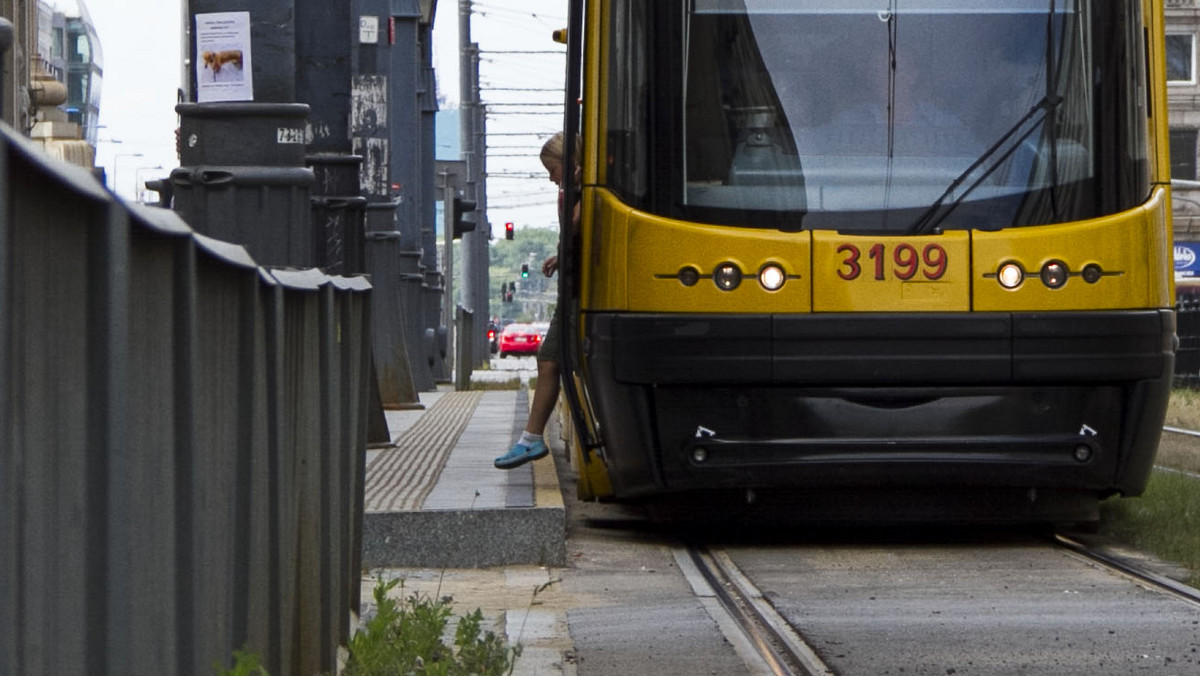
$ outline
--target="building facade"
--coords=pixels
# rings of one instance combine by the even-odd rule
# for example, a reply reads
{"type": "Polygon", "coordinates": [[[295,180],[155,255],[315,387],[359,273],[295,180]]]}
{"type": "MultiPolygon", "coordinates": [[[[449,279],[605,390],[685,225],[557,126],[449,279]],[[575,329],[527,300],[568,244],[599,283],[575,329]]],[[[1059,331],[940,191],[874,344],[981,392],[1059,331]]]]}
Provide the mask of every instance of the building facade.
{"type": "Polygon", "coordinates": [[[102,72],[102,57],[99,40],[92,21],[82,1],[72,0],[58,0],[54,2],[38,0],[38,32],[37,69],[66,85],[66,102],[57,106],[67,114],[69,122],[79,125],[83,139],[94,148],[97,140],[102,72]]]}
{"type": "Polygon", "coordinates": [[[1177,279],[1200,276],[1200,164],[1197,159],[1200,155],[1200,74],[1197,67],[1197,53],[1200,43],[1200,0],[1165,0],[1168,102],[1170,125],[1171,176],[1174,188],[1173,199],[1176,270],[1177,279]]]}
{"type": "Polygon", "coordinates": [[[69,125],[76,125],[78,137],[94,149],[98,136],[102,61],[98,36],[82,0],[0,0],[0,16],[13,23],[13,44],[3,58],[2,89],[2,119],[19,132],[28,135],[51,134],[45,138],[57,139],[69,125]],[[38,132],[38,123],[55,124],[51,130],[38,132]]]}

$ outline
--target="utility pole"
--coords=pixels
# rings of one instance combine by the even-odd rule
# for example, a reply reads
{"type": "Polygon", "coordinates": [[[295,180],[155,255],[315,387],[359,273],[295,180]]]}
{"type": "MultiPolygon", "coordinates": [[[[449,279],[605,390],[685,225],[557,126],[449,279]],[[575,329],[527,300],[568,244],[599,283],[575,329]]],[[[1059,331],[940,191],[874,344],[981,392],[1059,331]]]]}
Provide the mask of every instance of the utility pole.
{"type": "MultiPolygon", "coordinates": [[[[443,197],[443,268],[445,276],[443,283],[444,292],[442,312],[447,326],[446,342],[449,347],[445,358],[451,371],[470,370],[472,365],[461,363],[456,356],[463,353],[454,348],[456,336],[461,338],[455,326],[455,320],[457,316],[454,300],[454,281],[453,247],[455,223],[454,202],[459,190],[466,182],[466,162],[462,160],[454,161],[437,160],[436,164],[437,180],[437,188],[441,190],[443,197]]],[[[455,377],[455,382],[459,383],[459,378],[455,377]]]]}
{"type": "MultiPolygon", "coordinates": [[[[459,0],[460,80],[460,97],[462,109],[460,119],[460,140],[467,173],[464,188],[465,198],[475,202],[477,206],[475,213],[476,228],[462,237],[462,291],[463,305],[474,313],[475,318],[489,317],[488,270],[487,250],[489,235],[484,168],[485,163],[484,110],[480,97],[478,45],[471,41],[471,0],[459,0]]],[[[471,354],[476,364],[482,364],[491,356],[485,332],[477,331],[466,339],[471,340],[471,354]]],[[[477,325],[486,326],[481,320],[477,325]]]]}

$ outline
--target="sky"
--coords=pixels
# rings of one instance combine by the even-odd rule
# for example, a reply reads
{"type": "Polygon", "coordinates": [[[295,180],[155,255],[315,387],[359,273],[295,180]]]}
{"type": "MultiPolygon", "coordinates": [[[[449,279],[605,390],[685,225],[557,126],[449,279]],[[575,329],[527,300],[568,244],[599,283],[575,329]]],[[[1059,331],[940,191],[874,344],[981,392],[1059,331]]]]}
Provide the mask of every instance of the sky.
{"type": "MultiPolygon", "coordinates": [[[[566,0],[479,0],[472,3],[472,38],[481,48],[481,89],[489,111],[489,219],[499,237],[506,221],[513,221],[518,230],[524,227],[555,227],[556,191],[536,158],[541,145],[561,124],[562,87],[565,69],[561,46],[552,42],[551,31],[566,26],[566,0]]],[[[137,188],[146,180],[166,176],[178,165],[173,136],[178,123],[174,108],[182,81],[183,59],[181,3],[170,0],[84,0],[100,37],[104,72],[96,165],[106,167],[110,188],[126,199],[134,199],[137,188]]],[[[459,97],[458,66],[458,1],[439,0],[434,25],[434,62],[441,108],[457,106],[459,97]]],[[[74,0],[50,0],[62,6],[73,6],[74,0]]]]}

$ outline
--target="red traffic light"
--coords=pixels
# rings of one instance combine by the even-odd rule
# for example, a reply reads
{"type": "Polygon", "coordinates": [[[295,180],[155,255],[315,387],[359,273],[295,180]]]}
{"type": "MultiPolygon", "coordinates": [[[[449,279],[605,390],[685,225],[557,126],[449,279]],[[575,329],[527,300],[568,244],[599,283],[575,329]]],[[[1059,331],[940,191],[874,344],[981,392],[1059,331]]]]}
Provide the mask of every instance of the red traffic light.
{"type": "Polygon", "coordinates": [[[508,240],[514,240],[514,222],[505,222],[505,238],[508,240]]]}

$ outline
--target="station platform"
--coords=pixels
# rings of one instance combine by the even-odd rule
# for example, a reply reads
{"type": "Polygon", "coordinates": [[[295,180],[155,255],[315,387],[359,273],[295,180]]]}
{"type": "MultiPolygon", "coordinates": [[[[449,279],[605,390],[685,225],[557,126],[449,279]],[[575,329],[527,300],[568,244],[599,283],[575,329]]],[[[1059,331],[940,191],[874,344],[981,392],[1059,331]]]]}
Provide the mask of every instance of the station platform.
{"type": "Polygon", "coordinates": [[[527,417],[529,394],[525,386],[517,390],[454,391],[449,385],[435,391],[418,393],[423,409],[385,411],[393,446],[368,450],[365,480],[365,508],[363,530],[363,565],[367,568],[444,568],[465,569],[524,564],[559,567],[565,564],[565,511],[552,455],[509,471],[494,469],[493,459],[504,452],[521,431],[527,417]]]}

